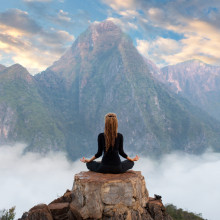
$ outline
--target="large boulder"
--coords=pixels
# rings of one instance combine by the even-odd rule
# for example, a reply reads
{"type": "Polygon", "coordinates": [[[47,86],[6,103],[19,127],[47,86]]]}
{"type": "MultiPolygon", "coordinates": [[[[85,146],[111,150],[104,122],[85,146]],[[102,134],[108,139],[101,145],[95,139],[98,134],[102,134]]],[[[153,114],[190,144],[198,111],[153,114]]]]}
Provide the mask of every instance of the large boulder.
{"type": "Polygon", "coordinates": [[[81,215],[84,219],[89,218],[100,219],[104,217],[122,216],[126,216],[126,219],[130,219],[132,215],[140,216],[145,213],[145,207],[148,200],[148,192],[146,188],[144,177],[142,176],[140,171],[130,170],[122,174],[107,174],[99,173],[91,171],[86,172],[84,171],[79,173],[75,175],[74,183],[72,189],[74,198],[71,203],[76,207],[81,215]]]}

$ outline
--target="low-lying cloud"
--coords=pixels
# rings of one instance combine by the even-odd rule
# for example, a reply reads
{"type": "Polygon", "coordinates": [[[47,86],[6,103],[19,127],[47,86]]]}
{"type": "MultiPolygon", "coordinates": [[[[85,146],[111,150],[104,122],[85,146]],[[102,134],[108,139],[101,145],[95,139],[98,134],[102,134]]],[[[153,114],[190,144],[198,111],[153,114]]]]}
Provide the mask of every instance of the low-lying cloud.
{"type": "MultiPolygon", "coordinates": [[[[212,220],[217,220],[218,212],[218,207],[220,195],[219,184],[220,186],[220,153],[208,152],[202,155],[198,156],[180,153],[176,152],[169,155],[165,155],[161,160],[155,161],[149,158],[142,158],[140,155],[140,160],[135,163],[134,170],[140,170],[144,176],[149,193],[152,198],[155,193],[161,195],[164,204],[171,203],[180,208],[197,213],[202,213],[203,217],[212,220]]],[[[74,162],[69,162],[66,158],[65,154],[61,153],[51,153],[44,157],[35,153],[21,154],[26,145],[18,144],[12,147],[10,146],[1,146],[0,149],[0,209],[8,209],[16,205],[17,218],[21,216],[24,211],[28,211],[30,208],[39,203],[48,203],[64,193],[68,189],[72,188],[74,176],[78,172],[87,170],[86,165],[78,160],[74,162]]],[[[136,156],[131,153],[128,155],[131,157],[136,156]]],[[[91,155],[87,155],[89,159],[91,155]]]]}

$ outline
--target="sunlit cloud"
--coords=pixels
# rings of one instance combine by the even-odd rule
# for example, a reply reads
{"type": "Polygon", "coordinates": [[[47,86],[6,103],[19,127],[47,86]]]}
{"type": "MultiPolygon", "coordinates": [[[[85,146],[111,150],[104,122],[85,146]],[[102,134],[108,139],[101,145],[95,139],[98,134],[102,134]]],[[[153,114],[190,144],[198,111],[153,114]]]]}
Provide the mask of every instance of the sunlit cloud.
{"type": "Polygon", "coordinates": [[[64,10],[59,10],[58,17],[59,19],[65,21],[70,22],[71,20],[70,16],[69,18],[68,16],[68,12],[62,11],[64,10]]]}
{"type": "MultiPolygon", "coordinates": [[[[183,38],[178,40],[173,40],[173,43],[171,45],[174,49],[177,48],[176,53],[173,52],[168,45],[166,52],[161,47],[161,54],[159,57],[154,48],[147,53],[151,53],[153,56],[153,60],[157,63],[171,64],[175,64],[186,60],[193,59],[199,59],[204,62],[211,64],[216,65],[220,64],[220,54],[219,56],[220,44],[219,40],[220,38],[220,32],[219,28],[206,21],[201,20],[197,19],[190,19],[186,17],[179,16],[175,22],[167,22],[165,18],[164,12],[159,9],[150,9],[149,12],[151,20],[157,26],[166,30],[172,31],[179,34],[183,34],[183,38]]],[[[157,43],[157,39],[151,42],[153,45],[157,43]]]]}
{"type": "MultiPolygon", "coordinates": [[[[140,40],[136,47],[145,57],[149,58],[161,67],[191,59],[199,59],[207,63],[215,65],[220,65],[220,56],[218,52],[220,48],[220,44],[218,39],[220,39],[220,27],[219,23],[220,15],[218,12],[220,9],[220,2],[216,0],[210,1],[201,0],[198,4],[198,0],[188,1],[184,0],[178,1],[158,1],[130,0],[126,1],[116,0],[102,0],[96,4],[100,7],[99,12],[102,13],[101,19],[105,19],[110,20],[122,28],[122,30],[130,35],[135,43],[140,40]],[[146,48],[146,41],[150,46],[146,48]]],[[[46,54],[51,50],[51,54],[55,54],[54,59],[59,58],[67,47],[71,45],[71,39],[75,39],[72,33],[77,29],[77,35],[85,29],[94,21],[100,22],[101,20],[92,15],[93,11],[88,11],[80,8],[73,12],[65,8],[65,11],[60,4],[56,10],[52,7],[53,3],[65,3],[63,0],[23,0],[28,11],[17,9],[11,9],[0,13],[0,30],[2,35],[5,34],[8,41],[11,37],[11,44],[24,41],[24,44],[30,44],[29,49],[37,50],[46,54]],[[61,31],[66,31],[67,35],[64,39],[61,34],[56,34],[61,31]],[[54,40],[58,35],[62,38],[63,42],[57,40],[57,46],[54,40]]],[[[8,52],[10,48],[5,41],[1,41],[1,45],[0,49],[8,52]]],[[[38,71],[45,69],[45,64],[38,62],[38,71]]],[[[47,65],[48,66],[52,63],[53,57],[47,65]]],[[[15,53],[12,50],[10,54],[15,53]]],[[[11,60],[15,59],[11,56],[11,60]]]]}
{"type": "Polygon", "coordinates": [[[55,14],[47,15],[45,15],[45,19],[53,23],[62,27],[67,27],[72,28],[76,26],[76,22],[73,18],[73,14],[72,16],[69,12],[67,12],[61,9],[55,14]]]}
{"type": "Polygon", "coordinates": [[[119,14],[125,17],[129,17],[134,18],[140,14],[136,11],[134,10],[121,10],[123,11],[119,11],[119,14]]]}
{"type": "Polygon", "coordinates": [[[172,39],[162,38],[163,37],[159,37],[154,41],[148,42],[150,41],[144,40],[136,39],[137,47],[138,51],[145,57],[153,61],[159,65],[157,66],[162,66],[166,64],[171,64],[172,60],[171,59],[169,63],[168,57],[171,57],[176,55],[181,49],[181,42],[176,41],[172,39]]]}
{"type": "Polygon", "coordinates": [[[122,27],[128,32],[133,29],[125,28],[125,17],[134,18],[129,20],[128,26],[132,27],[132,23],[137,31],[143,31],[143,38],[138,41],[136,40],[138,50],[146,57],[152,60],[161,67],[167,65],[174,64],[191,59],[199,59],[204,62],[215,65],[220,65],[220,56],[219,52],[220,46],[220,28],[217,20],[219,20],[219,16],[217,12],[220,7],[220,3],[217,1],[212,1],[212,8],[210,2],[204,1],[203,0],[199,3],[196,1],[189,1],[163,2],[156,3],[152,1],[135,0],[126,2],[126,3],[115,0],[106,0],[102,1],[109,6],[116,13],[122,17],[110,18],[122,27]],[[170,36],[166,36],[168,32],[170,36]],[[179,38],[175,36],[179,34],[179,38]]]}
{"type": "Polygon", "coordinates": [[[0,24],[7,27],[12,28],[24,33],[27,33],[32,34],[41,31],[42,28],[31,18],[29,17],[28,12],[20,10],[21,9],[10,9],[8,10],[0,13],[0,24]]]}
{"type": "Polygon", "coordinates": [[[149,57],[149,53],[148,55],[150,43],[146,40],[144,40],[136,39],[137,47],[137,48],[139,52],[140,53],[147,58],[149,57]]]}
{"type": "Polygon", "coordinates": [[[150,20],[155,22],[154,25],[157,25],[158,20],[160,22],[164,21],[164,15],[165,17],[164,13],[165,14],[163,10],[158,8],[150,8],[148,11],[148,13],[150,20]]]}
{"type": "Polygon", "coordinates": [[[125,9],[129,9],[130,7],[130,9],[134,8],[135,4],[135,0],[128,0],[124,1],[118,0],[102,0],[103,2],[107,4],[113,9],[117,11],[125,9]]]}
{"type": "Polygon", "coordinates": [[[29,17],[28,13],[17,9],[13,9],[5,12],[0,13],[0,50],[6,54],[10,54],[12,62],[19,63],[24,66],[33,74],[35,74],[45,69],[61,56],[74,40],[74,36],[70,35],[67,31],[61,30],[57,30],[51,27],[49,30],[45,30],[32,19],[29,17]]]}
{"type": "MultiPolygon", "coordinates": [[[[219,43],[220,35],[220,30],[208,23],[202,21],[197,20],[193,21],[189,21],[184,25],[174,26],[168,25],[167,28],[168,29],[184,35],[184,38],[180,40],[172,40],[168,39],[167,42],[170,41],[171,44],[163,47],[167,45],[162,45],[162,49],[160,44],[157,46],[160,48],[159,51],[155,51],[153,47],[150,51],[153,56],[155,61],[158,63],[165,61],[166,64],[175,64],[186,60],[193,59],[199,59],[204,62],[211,64],[216,65],[220,64],[220,57],[219,53],[220,49],[220,41],[219,43]],[[161,55],[162,56],[158,57],[158,52],[161,51],[161,55]]],[[[151,42],[152,45],[156,45],[158,40],[151,42]]]]}

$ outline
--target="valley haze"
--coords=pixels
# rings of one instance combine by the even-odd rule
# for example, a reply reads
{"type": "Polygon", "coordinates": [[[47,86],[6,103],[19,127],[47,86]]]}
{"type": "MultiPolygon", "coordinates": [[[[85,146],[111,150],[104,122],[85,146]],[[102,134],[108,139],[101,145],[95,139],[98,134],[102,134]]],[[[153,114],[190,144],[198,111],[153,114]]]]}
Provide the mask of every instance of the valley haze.
{"type": "MultiPolygon", "coordinates": [[[[133,169],[140,171],[145,178],[147,188],[151,197],[155,194],[161,195],[164,204],[172,203],[178,207],[195,213],[202,213],[203,218],[211,220],[219,220],[219,206],[218,208],[220,193],[219,189],[220,181],[220,153],[207,152],[198,156],[180,152],[174,152],[168,155],[164,155],[160,160],[154,160],[150,157],[140,157],[139,161],[135,162],[133,169]]],[[[36,153],[30,152],[24,155],[23,151],[26,145],[22,144],[17,144],[13,146],[0,146],[0,179],[1,183],[0,192],[0,207],[9,208],[16,205],[16,218],[21,217],[22,214],[38,203],[47,203],[64,194],[67,188],[71,190],[73,185],[74,175],[82,171],[87,171],[86,165],[78,159],[72,162],[67,159],[65,153],[52,152],[46,156],[36,153]]],[[[136,152],[128,152],[125,146],[125,150],[130,157],[135,156],[136,152]]],[[[93,155],[85,154],[86,159],[93,155]]],[[[94,152],[98,147],[94,146],[94,152]]]]}

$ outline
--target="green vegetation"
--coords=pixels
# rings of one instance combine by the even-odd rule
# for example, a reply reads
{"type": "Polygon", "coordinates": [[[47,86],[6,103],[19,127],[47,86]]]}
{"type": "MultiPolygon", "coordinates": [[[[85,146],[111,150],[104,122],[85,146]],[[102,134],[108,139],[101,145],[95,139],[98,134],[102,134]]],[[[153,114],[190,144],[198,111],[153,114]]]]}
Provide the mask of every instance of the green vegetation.
{"type": "Polygon", "coordinates": [[[190,212],[182,210],[184,209],[179,208],[179,209],[175,206],[171,204],[169,204],[165,206],[166,208],[167,213],[174,219],[172,220],[204,220],[204,218],[202,218],[202,214],[197,214],[190,212]]]}
{"type": "Polygon", "coordinates": [[[0,211],[0,220],[14,220],[16,212],[15,214],[15,206],[13,207],[8,210],[5,209],[1,210],[0,211]]]}
{"type": "MultiPolygon", "coordinates": [[[[51,112],[48,107],[39,93],[36,83],[32,76],[20,65],[14,65],[7,68],[1,73],[0,78],[0,87],[1,91],[0,102],[0,106],[5,106],[6,113],[4,114],[8,116],[11,124],[11,131],[8,137],[11,141],[19,141],[24,142],[28,144],[30,150],[41,152],[44,152],[54,147],[55,150],[64,150],[65,145],[64,140],[64,135],[58,127],[56,119],[52,116],[51,112]],[[10,108],[10,115],[8,112],[10,108]]],[[[1,115],[2,118],[6,117],[5,115],[1,115]]]]}

